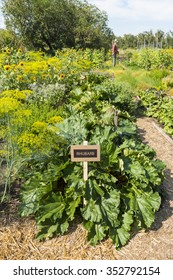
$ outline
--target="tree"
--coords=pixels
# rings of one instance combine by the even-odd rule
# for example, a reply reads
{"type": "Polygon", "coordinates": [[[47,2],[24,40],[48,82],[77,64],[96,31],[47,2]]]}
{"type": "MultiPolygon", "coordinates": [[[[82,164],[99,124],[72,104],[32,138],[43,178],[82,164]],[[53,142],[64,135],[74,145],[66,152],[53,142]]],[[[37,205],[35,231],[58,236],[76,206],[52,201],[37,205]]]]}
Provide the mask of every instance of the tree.
{"type": "Polygon", "coordinates": [[[124,34],[123,37],[118,37],[119,46],[122,46],[120,47],[124,49],[131,48],[136,48],[137,44],[137,40],[135,36],[131,34],[124,34]]]}
{"type": "Polygon", "coordinates": [[[7,28],[13,30],[17,33],[22,37],[23,37],[27,45],[39,49],[39,48],[43,49],[47,48],[51,51],[56,48],[61,48],[65,43],[70,46],[72,35],[72,27],[74,23],[74,16],[72,12],[72,5],[69,4],[70,1],[58,0],[26,0],[3,0],[3,11],[7,28]],[[66,41],[68,36],[68,43],[66,41]]]}
{"type": "Polygon", "coordinates": [[[75,47],[76,45],[80,45],[80,47],[106,47],[105,40],[114,35],[107,26],[107,16],[94,6],[87,3],[87,1],[82,2],[78,0],[3,0],[3,12],[7,28],[14,31],[25,40],[26,45],[32,48],[53,51],[60,48],[67,47],[75,47]]]}
{"type": "Polygon", "coordinates": [[[173,49],[173,32],[171,31],[167,33],[166,32],[165,39],[165,43],[164,41],[165,45],[164,43],[165,47],[168,47],[166,48],[172,47],[173,49]]]}
{"type": "Polygon", "coordinates": [[[152,30],[148,31],[143,32],[144,38],[144,47],[154,47],[154,39],[155,41],[154,36],[152,30]]]}
{"type": "Polygon", "coordinates": [[[77,20],[77,24],[75,28],[75,40],[76,44],[80,47],[99,48],[100,46],[106,48],[110,48],[112,40],[114,37],[114,35],[110,28],[107,25],[107,20],[108,20],[107,16],[105,12],[101,12],[95,5],[88,4],[86,0],[84,3],[78,2],[77,10],[76,15],[77,20]]]}
{"type": "Polygon", "coordinates": [[[18,47],[18,42],[16,37],[13,33],[9,31],[4,29],[0,29],[0,48],[2,48],[0,49],[14,46],[18,47]]]}
{"type": "Polygon", "coordinates": [[[161,30],[159,30],[155,33],[156,47],[161,47],[162,48],[164,37],[164,32],[161,30]]]}

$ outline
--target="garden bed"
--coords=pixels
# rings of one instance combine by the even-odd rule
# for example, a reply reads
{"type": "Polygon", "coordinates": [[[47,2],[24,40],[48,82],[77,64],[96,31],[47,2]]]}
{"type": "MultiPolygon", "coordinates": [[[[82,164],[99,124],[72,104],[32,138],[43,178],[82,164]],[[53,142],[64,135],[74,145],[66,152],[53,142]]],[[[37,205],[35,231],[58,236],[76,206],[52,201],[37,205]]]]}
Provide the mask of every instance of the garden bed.
{"type": "Polygon", "coordinates": [[[173,218],[172,214],[173,204],[173,146],[156,128],[153,124],[153,120],[149,118],[138,118],[137,123],[139,133],[144,143],[149,144],[156,151],[157,157],[165,162],[167,166],[166,172],[166,177],[163,184],[163,197],[162,205],[156,216],[156,220],[151,229],[146,232],[142,231],[135,235],[133,237],[127,245],[119,250],[116,250],[110,239],[108,239],[95,246],[90,246],[86,240],[87,233],[82,225],[81,217],[76,217],[71,226],[67,234],[42,242],[37,241],[35,237],[37,229],[34,219],[30,218],[20,218],[17,214],[18,198],[14,192],[13,199],[5,208],[0,210],[0,259],[12,260],[16,259],[20,260],[39,259],[51,260],[82,259],[96,260],[123,259],[136,259],[140,260],[151,259],[173,259],[173,218]]]}

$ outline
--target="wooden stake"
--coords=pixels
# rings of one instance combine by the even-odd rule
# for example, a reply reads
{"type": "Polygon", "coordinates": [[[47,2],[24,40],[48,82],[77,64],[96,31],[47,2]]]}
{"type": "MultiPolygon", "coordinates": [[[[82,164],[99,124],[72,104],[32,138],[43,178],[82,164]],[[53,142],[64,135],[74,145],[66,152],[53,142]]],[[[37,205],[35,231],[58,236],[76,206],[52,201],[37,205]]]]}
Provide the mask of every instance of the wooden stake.
{"type": "MultiPolygon", "coordinates": [[[[89,162],[85,161],[83,163],[83,177],[84,181],[87,181],[88,177],[88,163],[89,162]]],[[[88,145],[88,141],[84,141],[83,144],[84,145],[88,145]]]]}
{"type": "Polygon", "coordinates": [[[114,115],[114,124],[117,129],[118,123],[118,112],[119,111],[115,110],[114,115]]]}

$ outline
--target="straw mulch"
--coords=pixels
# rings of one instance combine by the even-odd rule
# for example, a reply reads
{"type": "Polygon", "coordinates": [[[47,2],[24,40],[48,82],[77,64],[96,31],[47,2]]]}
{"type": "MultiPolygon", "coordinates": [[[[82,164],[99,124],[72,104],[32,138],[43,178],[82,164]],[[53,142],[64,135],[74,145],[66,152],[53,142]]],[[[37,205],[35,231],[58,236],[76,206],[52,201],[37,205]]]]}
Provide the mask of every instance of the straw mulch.
{"type": "Polygon", "coordinates": [[[38,242],[35,237],[37,231],[34,219],[30,218],[22,219],[16,213],[18,202],[17,197],[7,206],[0,210],[0,259],[11,260],[17,259],[20,260],[43,260],[64,260],[68,259],[93,260],[108,260],[115,259],[119,260],[128,259],[136,260],[155,259],[173,259],[173,217],[172,213],[173,207],[173,142],[169,141],[164,136],[157,128],[149,118],[139,118],[137,121],[139,132],[143,141],[155,149],[157,156],[167,164],[166,177],[163,186],[165,190],[165,196],[160,211],[157,213],[156,220],[151,230],[147,232],[142,231],[135,235],[125,247],[118,251],[114,247],[109,239],[94,247],[89,245],[86,240],[86,232],[83,228],[79,217],[76,218],[71,226],[69,231],[66,235],[53,238],[43,242],[38,242]]]}

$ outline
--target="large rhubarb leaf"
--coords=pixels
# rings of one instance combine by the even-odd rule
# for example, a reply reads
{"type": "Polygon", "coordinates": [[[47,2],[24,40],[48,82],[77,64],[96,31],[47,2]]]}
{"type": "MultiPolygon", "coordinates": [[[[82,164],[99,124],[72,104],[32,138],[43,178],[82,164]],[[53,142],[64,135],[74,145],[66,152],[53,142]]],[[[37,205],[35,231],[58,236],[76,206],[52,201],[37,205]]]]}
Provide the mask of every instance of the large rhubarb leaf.
{"type": "Polygon", "coordinates": [[[40,207],[40,213],[37,219],[37,223],[39,224],[47,219],[53,219],[51,220],[56,221],[57,218],[61,218],[62,216],[63,210],[64,212],[65,205],[64,201],[61,195],[57,194],[58,195],[53,194],[52,197],[53,197],[53,201],[45,204],[45,205],[40,207]]]}
{"type": "Polygon", "coordinates": [[[88,233],[87,238],[91,245],[95,245],[100,241],[104,239],[107,233],[108,227],[99,223],[98,225],[98,223],[94,223],[90,221],[84,221],[83,224],[85,228],[86,230],[87,228],[88,233]]]}
{"type": "Polygon", "coordinates": [[[108,225],[109,223],[112,227],[116,227],[118,226],[120,222],[119,221],[118,216],[120,209],[119,210],[120,198],[120,192],[116,190],[114,190],[110,192],[109,195],[105,196],[104,195],[101,199],[101,207],[100,205],[103,215],[103,219],[106,219],[107,223],[108,225]]]}
{"type": "Polygon", "coordinates": [[[150,227],[154,221],[155,217],[155,213],[159,208],[160,207],[161,199],[158,193],[155,193],[147,195],[144,193],[143,195],[139,196],[136,197],[137,202],[138,206],[143,218],[144,222],[147,227],[150,227]]]}
{"type": "Polygon", "coordinates": [[[102,219],[102,215],[101,211],[100,206],[97,202],[91,199],[89,200],[91,201],[87,201],[87,202],[83,209],[81,209],[82,216],[83,216],[85,220],[88,220],[92,222],[97,222],[97,223],[101,221],[102,219]]]}

